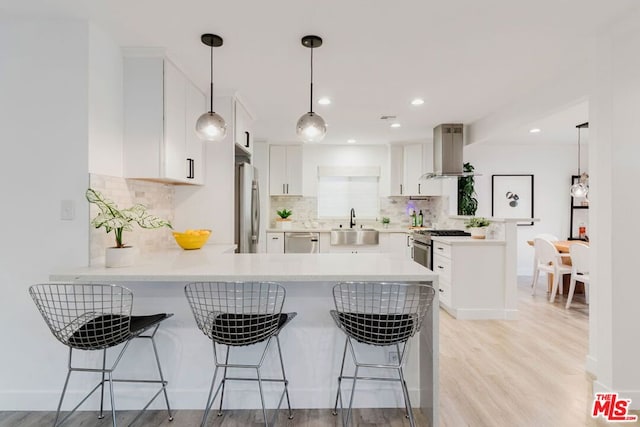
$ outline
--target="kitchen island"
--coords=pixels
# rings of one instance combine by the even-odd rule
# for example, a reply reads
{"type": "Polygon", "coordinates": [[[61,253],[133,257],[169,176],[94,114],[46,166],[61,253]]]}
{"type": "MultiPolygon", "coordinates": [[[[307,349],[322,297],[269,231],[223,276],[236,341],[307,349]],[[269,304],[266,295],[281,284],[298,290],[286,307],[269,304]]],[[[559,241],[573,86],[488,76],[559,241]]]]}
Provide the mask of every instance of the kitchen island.
{"type": "MultiPolygon", "coordinates": [[[[332,321],[328,311],[333,308],[332,287],[338,281],[416,282],[429,284],[437,289],[438,275],[401,255],[376,254],[223,254],[205,248],[192,251],[172,250],[142,257],[131,267],[124,268],[84,267],[50,274],[51,281],[113,283],[126,285],[134,291],[134,313],[172,312],[176,315],[165,322],[158,335],[158,345],[169,385],[170,398],[174,407],[181,409],[200,409],[204,406],[213,369],[211,342],[197,329],[183,292],[185,283],[199,281],[273,281],[282,283],[287,293],[283,311],[299,313],[297,317],[280,333],[293,408],[333,408],[344,336],[332,321]]],[[[438,424],[438,309],[430,309],[419,336],[412,338],[405,372],[414,408],[420,407],[433,426],[438,424]]],[[[359,382],[354,407],[403,407],[400,384],[387,382],[359,382]]],[[[259,408],[259,395],[254,383],[229,383],[225,396],[225,408],[259,408]]],[[[134,372],[140,376],[153,368],[136,363],[135,351],[147,351],[134,345],[120,367],[122,375],[134,372]]],[[[392,356],[386,348],[362,346],[365,355],[386,362],[392,356]]],[[[133,389],[128,395],[124,389],[118,403],[121,408],[137,407],[142,403],[133,389]]],[[[267,406],[275,408],[279,394],[275,385],[266,389],[267,406]]],[[[259,353],[250,347],[234,350],[235,357],[250,359],[259,353]]],[[[273,352],[265,362],[267,371],[277,372],[277,358],[273,352]]],[[[438,308],[437,292],[433,307],[438,308]]],[[[99,355],[95,355],[95,363],[99,363],[99,355]]]]}

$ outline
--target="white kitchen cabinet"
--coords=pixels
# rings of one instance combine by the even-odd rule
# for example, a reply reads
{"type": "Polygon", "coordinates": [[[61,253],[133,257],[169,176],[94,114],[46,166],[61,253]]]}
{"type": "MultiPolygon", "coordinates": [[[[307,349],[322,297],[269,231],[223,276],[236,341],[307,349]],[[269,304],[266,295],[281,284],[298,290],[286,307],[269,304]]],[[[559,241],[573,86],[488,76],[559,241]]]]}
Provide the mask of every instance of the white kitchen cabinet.
{"type": "Polygon", "coordinates": [[[403,255],[410,259],[412,258],[412,238],[411,233],[401,232],[385,232],[379,234],[380,242],[380,252],[390,253],[403,255]]]}
{"type": "Polygon", "coordinates": [[[252,132],[253,119],[243,104],[236,98],[234,105],[234,139],[236,146],[249,155],[253,154],[253,130],[252,132]]]}
{"type": "Polygon", "coordinates": [[[284,232],[266,232],[267,239],[267,243],[266,245],[267,249],[267,253],[276,253],[280,254],[284,253],[284,232]]]}
{"type": "Polygon", "coordinates": [[[329,253],[354,253],[352,254],[361,253],[379,253],[380,249],[379,245],[341,245],[337,246],[329,246],[329,253]]]}
{"type": "Polygon", "coordinates": [[[206,98],[186,77],[178,68],[164,57],[150,57],[124,56],[124,144],[123,151],[124,175],[128,178],[149,179],[163,182],[176,183],[202,184],[204,173],[203,153],[202,142],[195,136],[194,127],[198,116],[206,111],[206,98]]]}
{"type": "Polygon", "coordinates": [[[426,173],[433,171],[433,161],[432,144],[412,144],[404,146],[404,175],[405,195],[414,196],[437,196],[441,195],[441,181],[435,179],[425,180],[419,178],[426,173]]]}
{"type": "Polygon", "coordinates": [[[302,195],[302,147],[298,145],[273,145],[270,146],[269,163],[269,179],[270,195],[302,195]]]}
{"type": "Polygon", "coordinates": [[[404,147],[400,145],[392,145],[389,150],[390,168],[390,174],[389,179],[390,185],[389,196],[401,196],[405,194],[404,181],[404,147]]]}
{"type": "Polygon", "coordinates": [[[459,319],[507,319],[507,311],[505,305],[505,242],[488,240],[483,241],[467,238],[453,238],[433,237],[432,241],[433,247],[433,271],[439,274],[440,305],[453,316],[459,319]]]}

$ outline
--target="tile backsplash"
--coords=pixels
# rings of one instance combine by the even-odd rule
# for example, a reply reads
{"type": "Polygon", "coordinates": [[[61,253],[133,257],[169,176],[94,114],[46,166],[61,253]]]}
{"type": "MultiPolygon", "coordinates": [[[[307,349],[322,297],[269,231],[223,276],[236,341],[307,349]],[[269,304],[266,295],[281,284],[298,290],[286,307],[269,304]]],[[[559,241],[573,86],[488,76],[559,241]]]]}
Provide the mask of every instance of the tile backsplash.
{"type": "MultiPolygon", "coordinates": [[[[380,214],[377,219],[363,220],[357,220],[357,224],[365,224],[371,226],[380,226],[382,217],[390,217],[390,228],[405,228],[410,226],[410,212],[413,208],[417,214],[422,209],[425,226],[441,222],[447,217],[448,197],[429,197],[422,199],[412,200],[408,197],[380,197],[380,214]]],[[[313,197],[291,196],[270,196],[271,210],[269,214],[270,228],[274,228],[277,217],[276,211],[284,208],[292,210],[292,216],[293,226],[303,227],[305,223],[317,222],[320,228],[330,228],[342,224],[348,224],[349,218],[349,212],[345,212],[345,219],[317,219],[317,198],[313,197]]]]}
{"type": "MultiPolygon", "coordinates": [[[[114,201],[119,208],[127,208],[137,203],[144,205],[150,213],[172,222],[174,218],[174,187],[170,185],[147,181],[134,180],[110,176],[90,174],[90,187],[102,193],[105,198],[114,201]]],[[[143,229],[134,223],[132,231],[124,231],[123,236],[123,242],[128,245],[136,247],[142,254],[176,247],[175,241],[169,229],[165,227],[157,229],[143,229]]],[[[105,248],[115,245],[114,232],[106,233],[104,228],[96,229],[91,227],[89,235],[90,259],[90,265],[103,263],[105,248]]],[[[90,221],[100,212],[96,205],[90,204],[90,221]]]]}

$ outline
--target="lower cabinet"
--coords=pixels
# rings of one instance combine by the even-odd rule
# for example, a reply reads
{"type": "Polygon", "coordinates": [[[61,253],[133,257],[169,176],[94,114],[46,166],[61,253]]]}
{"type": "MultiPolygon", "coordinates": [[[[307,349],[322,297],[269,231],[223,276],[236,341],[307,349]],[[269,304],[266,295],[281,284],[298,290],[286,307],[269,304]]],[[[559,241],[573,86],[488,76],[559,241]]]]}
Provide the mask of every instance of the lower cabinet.
{"type": "Polygon", "coordinates": [[[506,319],[505,294],[505,246],[503,241],[486,241],[468,240],[448,243],[444,238],[436,238],[432,239],[433,247],[433,271],[439,274],[440,306],[455,318],[464,319],[506,319]]]}
{"type": "Polygon", "coordinates": [[[380,240],[380,252],[385,253],[401,254],[410,259],[412,258],[412,237],[411,233],[403,232],[381,232],[379,236],[380,240]]]}
{"type": "Polygon", "coordinates": [[[276,253],[280,254],[284,253],[284,232],[267,232],[266,235],[267,242],[266,243],[266,247],[267,253],[276,253]]]}

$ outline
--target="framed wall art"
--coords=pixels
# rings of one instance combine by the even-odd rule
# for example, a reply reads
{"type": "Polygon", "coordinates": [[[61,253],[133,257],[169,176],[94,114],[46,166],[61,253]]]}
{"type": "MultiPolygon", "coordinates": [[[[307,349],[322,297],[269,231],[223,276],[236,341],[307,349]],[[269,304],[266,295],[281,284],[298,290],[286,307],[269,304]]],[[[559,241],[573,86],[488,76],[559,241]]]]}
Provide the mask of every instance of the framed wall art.
{"type": "MultiPolygon", "coordinates": [[[[506,175],[497,174],[492,176],[492,216],[498,218],[534,218],[534,176],[530,174],[506,175]]],[[[534,225],[533,221],[524,221],[517,224],[525,226],[534,225]]]]}

